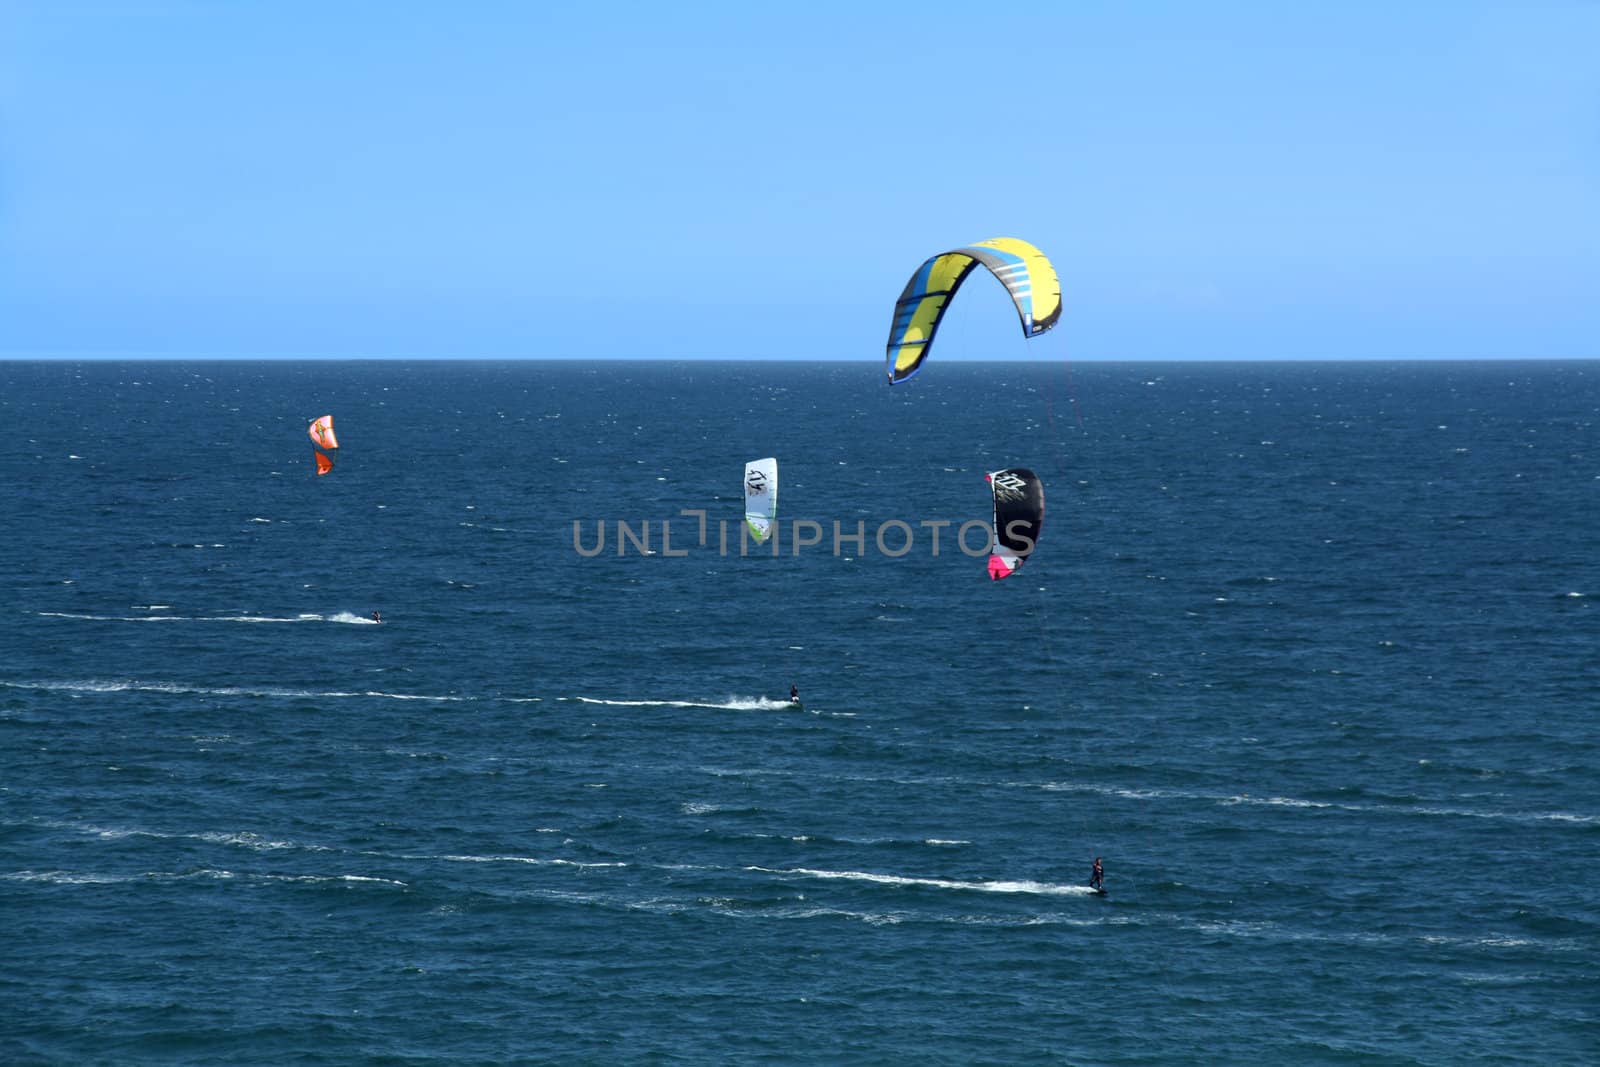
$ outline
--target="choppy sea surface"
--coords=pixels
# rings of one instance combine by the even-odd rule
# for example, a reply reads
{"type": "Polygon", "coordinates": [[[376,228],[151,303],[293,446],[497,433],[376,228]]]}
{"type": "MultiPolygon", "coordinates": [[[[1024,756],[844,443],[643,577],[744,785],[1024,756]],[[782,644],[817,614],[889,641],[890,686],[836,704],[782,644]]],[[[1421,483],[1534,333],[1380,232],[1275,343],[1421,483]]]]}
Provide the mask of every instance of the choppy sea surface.
{"type": "Polygon", "coordinates": [[[943,364],[891,389],[874,363],[0,363],[0,1059],[8,1063],[296,1063],[1585,1064],[1600,1058],[1600,368],[1595,363],[943,364]],[[984,472],[1021,464],[1045,479],[1048,515],[1035,557],[1004,583],[955,543],[961,523],[990,517],[984,472]],[[738,550],[743,463],[779,459],[779,552],[738,550]],[[341,447],[333,473],[317,478],[306,424],[332,412],[341,447]],[[1107,897],[1085,890],[1094,856],[1104,856],[1107,897]]]}

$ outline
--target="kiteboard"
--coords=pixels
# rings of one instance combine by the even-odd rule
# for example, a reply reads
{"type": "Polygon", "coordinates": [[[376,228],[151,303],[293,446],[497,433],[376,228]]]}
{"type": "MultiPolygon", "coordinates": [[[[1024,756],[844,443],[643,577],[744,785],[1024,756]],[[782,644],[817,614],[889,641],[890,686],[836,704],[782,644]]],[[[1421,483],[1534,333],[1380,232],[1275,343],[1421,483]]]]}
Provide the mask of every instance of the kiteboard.
{"type": "Polygon", "coordinates": [[[1103,888],[1090,887],[1090,894],[1102,897],[1107,896],[1107,891],[1103,888]]]}

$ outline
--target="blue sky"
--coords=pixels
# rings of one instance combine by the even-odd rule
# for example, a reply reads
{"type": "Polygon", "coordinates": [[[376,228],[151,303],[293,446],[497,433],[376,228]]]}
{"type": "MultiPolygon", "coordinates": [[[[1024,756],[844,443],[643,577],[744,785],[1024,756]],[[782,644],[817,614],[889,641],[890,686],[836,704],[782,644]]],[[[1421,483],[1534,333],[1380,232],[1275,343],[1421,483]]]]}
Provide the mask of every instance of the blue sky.
{"type": "Polygon", "coordinates": [[[1600,357],[1600,2],[1123,3],[701,3],[659,4],[178,2],[174,0],[0,0],[0,356],[656,357],[881,359],[894,297],[925,255],[992,235],[1023,236],[1047,251],[1061,273],[1066,311],[1055,332],[1025,344],[1000,287],[986,279],[962,294],[933,358],[1183,359],[1600,357]]]}

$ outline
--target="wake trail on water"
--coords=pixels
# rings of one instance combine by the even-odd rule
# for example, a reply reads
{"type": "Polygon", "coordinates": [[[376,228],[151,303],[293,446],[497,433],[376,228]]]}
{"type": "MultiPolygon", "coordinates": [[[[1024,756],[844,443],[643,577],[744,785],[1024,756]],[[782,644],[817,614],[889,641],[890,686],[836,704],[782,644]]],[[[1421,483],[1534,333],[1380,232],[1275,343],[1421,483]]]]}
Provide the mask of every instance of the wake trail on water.
{"type": "Polygon", "coordinates": [[[0,681],[0,687],[29,690],[96,693],[140,692],[233,697],[255,697],[275,699],[338,699],[361,698],[439,702],[466,702],[476,698],[450,695],[410,694],[372,690],[354,691],[301,689],[269,687],[216,687],[180,683],[131,680],[83,680],[79,681],[39,682],[0,681]]]}
{"type": "Polygon", "coordinates": [[[795,707],[789,700],[780,700],[757,696],[730,696],[719,702],[653,699],[639,700],[616,700],[578,696],[556,698],[561,701],[572,701],[585,704],[618,707],[644,707],[697,708],[719,710],[782,710],[795,707]]]}
{"type": "MultiPolygon", "coordinates": [[[[544,702],[544,697],[496,694],[472,695],[405,693],[376,690],[335,690],[265,686],[240,686],[218,687],[192,683],[133,679],[85,679],[56,681],[22,681],[0,680],[0,686],[20,689],[90,693],[143,692],[278,699],[341,699],[362,698],[443,702],[494,702],[520,704],[544,702]]],[[[794,707],[789,701],[755,696],[730,696],[720,701],[666,700],[616,700],[578,696],[555,697],[556,702],[611,707],[670,708],[751,711],[784,710],[794,707]]],[[[355,620],[372,624],[371,620],[355,620]]]]}
{"type": "Polygon", "coordinates": [[[25,870],[0,874],[0,880],[15,882],[35,882],[59,885],[94,885],[128,883],[144,884],[188,882],[198,880],[231,880],[243,882],[271,883],[328,884],[348,886],[365,884],[406,888],[409,883],[381,877],[353,874],[291,874],[271,872],[247,872],[213,868],[200,868],[186,871],[149,871],[132,874],[120,874],[55,870],[25,870]]]}
{"type": "Polygon", "coordinates": [[[331,614],[303,613],[292,616],[228,615],[208,616],[144,615],[140,616],[122,616],[43,611],[37,611],[37,616],[90,621],[119,622],[183,622],[268,623],[333,623],[349,625],[379,625],[378,620],[346,611],[335,612],[331,614]]]}

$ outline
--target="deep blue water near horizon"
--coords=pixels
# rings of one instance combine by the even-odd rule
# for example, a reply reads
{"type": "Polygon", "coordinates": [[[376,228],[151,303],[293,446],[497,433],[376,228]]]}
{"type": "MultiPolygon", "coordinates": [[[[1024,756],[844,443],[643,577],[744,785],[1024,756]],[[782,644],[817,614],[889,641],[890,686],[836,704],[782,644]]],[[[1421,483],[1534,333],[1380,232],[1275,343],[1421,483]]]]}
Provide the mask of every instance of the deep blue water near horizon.
{"type": "Polygon", "coordinates": [[[0,910],[0,1059],[8,1063],[248,1062],[809,1063],[1592,1063],[1600,1053],[1600,746],[1593,723],[1600,706],[1600,363],[942,364],[891,390],[874,363],[0,363],[0,910]],[[989,515],[985,470],[1028,465],[1045,479],[1048,512],[1038,553],[1006,583],[950,543],[958,524],[989,515]],[[718,551],[718,523],[737,537],[743,462],[779,458],[781,556],[718,551]],[[305,424],[331,411],[343,449],[331,475],[316,478],[305,424]],[[912,550],[888,556],[872,536],[889,519],[908,524],[912,550]],[[653,556],[616,548],[616,521],[651,529],[653,556]],[[1109,897],[1084,891],[1093,856],[1105,856],[1109,897]],[[817,522],[823,543],[794,548],[793,521],[817,522]],[[938,554],[922,522],[947,520],[938,554]],[[832,523],[866,540],[832,545],[832,523]]]}

